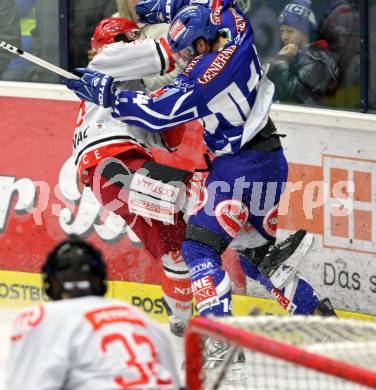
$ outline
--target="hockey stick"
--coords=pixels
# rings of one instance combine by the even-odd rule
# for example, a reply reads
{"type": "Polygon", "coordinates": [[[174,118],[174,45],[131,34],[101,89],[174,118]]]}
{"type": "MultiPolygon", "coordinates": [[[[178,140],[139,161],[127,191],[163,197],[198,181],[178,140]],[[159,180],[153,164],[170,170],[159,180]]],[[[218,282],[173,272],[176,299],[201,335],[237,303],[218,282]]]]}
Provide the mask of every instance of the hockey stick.
{"type": "Polygon", "coordinates": [[[34,63],[50,71],[58,74],[66,78],[71,79],[80,79],[79,77],[53,64],[31,54],[11,45],[4,41],[0,41],[0,47],[8,51],[18,55],[24,58],[29,61],[34,63]]]}

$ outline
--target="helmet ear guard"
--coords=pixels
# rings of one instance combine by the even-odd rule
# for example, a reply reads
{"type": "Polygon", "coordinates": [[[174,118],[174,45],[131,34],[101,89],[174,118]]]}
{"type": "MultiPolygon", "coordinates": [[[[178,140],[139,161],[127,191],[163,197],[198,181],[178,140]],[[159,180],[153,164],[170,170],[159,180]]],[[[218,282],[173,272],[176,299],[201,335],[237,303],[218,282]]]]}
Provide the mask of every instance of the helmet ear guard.
{"type": "Polygon", "coordinates": [[[53,300],[57,300],[62,299],[64,291],[70,297],[93,295],[103,296],[106,292],[107,288],[106,281],[107,277],[106,270],[106,266],[102,258],[101,252],[75,235],[71,235],[68,239],[63,241],[54,248],[48,255],[45,263],[42,268],[43,280],[43,287],[48,297],[53,300]]]}

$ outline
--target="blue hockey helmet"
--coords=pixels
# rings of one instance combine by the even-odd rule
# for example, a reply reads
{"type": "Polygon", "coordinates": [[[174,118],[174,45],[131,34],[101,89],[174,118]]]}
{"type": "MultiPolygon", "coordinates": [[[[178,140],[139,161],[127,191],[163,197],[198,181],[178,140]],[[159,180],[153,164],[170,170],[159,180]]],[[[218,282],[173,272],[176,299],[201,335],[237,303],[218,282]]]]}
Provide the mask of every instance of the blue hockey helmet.
{"type": "Polygon", "coordinates": [[[193,48],[193,44],[196,39],[202,37],[209,42],[214,40],[218,29],[217,25],[213,23],[211,16],[211,11],[206,7],[199,5],[194,5],[190,6],[186,6],[179,11],[171,23],[168,33],[168,42],[173,52],[178,52],[188,48],[193,48]]]}

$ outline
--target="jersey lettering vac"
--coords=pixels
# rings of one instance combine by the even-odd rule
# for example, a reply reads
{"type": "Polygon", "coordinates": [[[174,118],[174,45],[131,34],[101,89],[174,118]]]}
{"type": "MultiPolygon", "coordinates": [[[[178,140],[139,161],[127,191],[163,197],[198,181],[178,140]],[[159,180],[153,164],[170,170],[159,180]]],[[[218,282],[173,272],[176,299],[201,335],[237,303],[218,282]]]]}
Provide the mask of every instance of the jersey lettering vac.
{"type": "Polygon", "coordinates": [[[274,90],[274,85],[265,77],[264,72],[259,62],[254,42],[254,35],[248,20],[238,8],[219,8],[212,14],[230,40],[221,50],[202,56],[195,57],[172,83],[161,90],[158,95],[154,97],[139,92],[125,91],[118,92],[113,109],[113,116],[131,125],[140,126],[151,132],[157,133],[175,125],[200,118],[204,127],[204,139],[211,151],[217,155],[236,153],[247,142],[266,124],[274,90]]]}
{"type": "MultiPolygon", "coordinates": [[[[109,109],[99,107],[92,103],[82,101],[73,138],[73,153],[74,161],[80,172],[96,165],[104,158],[115,156],[132,148],[136,148],[143,154],[150,155],[150,147],[167,149],[158,134],[151,134],[140,128],[123,123],[113,118],[109,109]]],[[[144,91],[143,77],[159,74],[163,74],[172,70],[174,66],[167,42],[162,38],[159,42],[149,39],[127,43],[120,42],[112,44],[103,49],[89,64],[89,68],[106,73],[113,77],[117,86],[133,90],[144,91]]]]}

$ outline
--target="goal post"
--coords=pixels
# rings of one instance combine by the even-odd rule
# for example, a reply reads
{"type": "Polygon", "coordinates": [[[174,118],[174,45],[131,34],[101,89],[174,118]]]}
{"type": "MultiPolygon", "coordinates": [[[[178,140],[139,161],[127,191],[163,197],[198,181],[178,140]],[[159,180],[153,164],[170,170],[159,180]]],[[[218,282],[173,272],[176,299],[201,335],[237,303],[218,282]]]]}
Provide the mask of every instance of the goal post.
{"type": "MultiPolygon", "coordinates": [[[[240,388],[257,389],[296,389],[359,389],[376,388],[376,323],[357,320],[312,316],[308,317],[294,316],[261,316],[259,317],[240,317],[214,318],[196,317],[190,321],[185,334],[185,348],[186,382],[188,390],[201,390],[208,386],[208,377],[216,374],[213,370],[205,369],[205,353],[203,340],[209,337],[243,349],[247,356],[244,366],[247,376],[247,384],[240,388]]],[[[226,388],[230,388],[227,383],[226,388]]]]}

